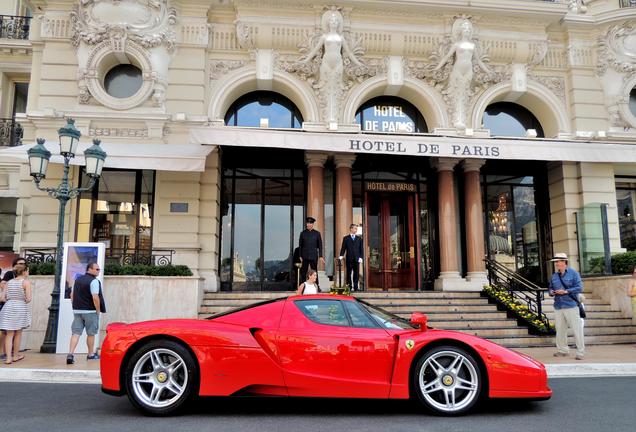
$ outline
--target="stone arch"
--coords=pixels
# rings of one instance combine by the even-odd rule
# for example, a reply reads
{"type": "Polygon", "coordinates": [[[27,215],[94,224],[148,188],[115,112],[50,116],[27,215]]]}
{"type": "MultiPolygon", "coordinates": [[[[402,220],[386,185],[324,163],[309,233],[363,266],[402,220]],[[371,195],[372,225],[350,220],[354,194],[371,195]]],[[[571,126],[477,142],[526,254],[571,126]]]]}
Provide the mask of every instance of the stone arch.
{"type": "Polygon", "coordinates": [[[413,104],[420,112],[424,118],[430,132],[435,128],[447,125],[449,120],[447,114],[443,108],[446,105],[441,97],[436,91],[417,80],[410,78],[405,78],[404,83],[397,92],[390,92],[386,90],[388,86],[386,77],[382,76],[370,79],[365,81],[351,91],[345,101],[343,108],[342,120],[344,124],[351,124],[355,122],[355,118],[356,112],[360,106],[369,100],[379,96],[393,96],[401,98],[413,104]]]}
{"type": "Polygon", "coordinates": [[[562,101],[546,87],[538,83],[528,80],[527,87],[527,91],[518,97],[512,97],[511,83],[501,83],[490,88],[481,95],[474,105],[471,124],[475,128],[479,128],[482,123],[483,114],[489,105],[498,102],[510,102],[515,103],[527,109],[537,118],[543,129],[546,138],[552,138],[557,137],[560,132],[571,133],[571,128],[567,114],[562,101]]]}
{"type": "Polygon", "coordinates": [[[260,85],[257,81],[255,66],[248,66],[228,74],[219,81],[211,93],[208,114],[210,120],[223,120],[226,112],[235,101],[242,96],[253,91],[264,90],[276,92],[286,97],[294,103],[302,115],[305,122],[315,122],[320,120],[320,112],[312,90],[306,83],[285,72],[274,71],[271,86],[260,85]]]}

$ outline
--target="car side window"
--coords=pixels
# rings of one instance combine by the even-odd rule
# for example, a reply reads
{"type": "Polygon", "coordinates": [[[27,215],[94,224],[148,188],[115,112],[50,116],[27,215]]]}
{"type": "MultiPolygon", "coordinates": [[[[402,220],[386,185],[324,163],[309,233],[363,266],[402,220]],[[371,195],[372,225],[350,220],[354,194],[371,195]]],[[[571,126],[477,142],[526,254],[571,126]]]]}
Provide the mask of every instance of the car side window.
{"type": "Polygon", "coordinates": [[[348,313],[352,323],[353,327],[370,328],[379,328],[379,325],[372,320],[361,308],[356,302],[350,301],[344,301],[345,308],[348,313]]]}
{"type": "Polygon", "coordinates": [[[337,300],[330,300],[312,299],[310,300],[299,300],[294,302],[303,314],[313,321],[322,324],[341,326],[350,326],[349,321],[346,315],[341,301],[337,300]]]}

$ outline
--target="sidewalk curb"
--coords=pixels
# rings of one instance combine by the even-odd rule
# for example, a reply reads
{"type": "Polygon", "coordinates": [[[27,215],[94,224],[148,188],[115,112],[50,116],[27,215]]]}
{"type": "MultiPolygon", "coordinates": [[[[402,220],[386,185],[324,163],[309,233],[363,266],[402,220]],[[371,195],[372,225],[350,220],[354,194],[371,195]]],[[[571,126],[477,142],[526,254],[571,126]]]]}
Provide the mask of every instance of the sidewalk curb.
{"type": "Polygon", "coordinates": [[[53,369],[39,369],[17,368],[2,368],[0,371],[0,382],[28,382],[90,384],[101,384],[100,374],[99,370],[75,370],[53,369]]]}
{"type": "Polygon", "coordinates": [[[567,364],[546,364],[545,366],[549,378],[571,378],[594,377],[615,377],[636,376],[636,363],[569,363],[567,364]]]}
{"type": "MultiPolygon", "coordinates": [[[[99,370],[34,369],[24,368],[1,368],[0,373],[0,382],[27,382],[81,384],[102,384],[99,370]]],[[[545,364],[546,370],[549,378],[578,378],[601,377],[621,377],[636,376],[636,363],[589,363],[585,364],[573,363],[566,364],[545,364]]]]}

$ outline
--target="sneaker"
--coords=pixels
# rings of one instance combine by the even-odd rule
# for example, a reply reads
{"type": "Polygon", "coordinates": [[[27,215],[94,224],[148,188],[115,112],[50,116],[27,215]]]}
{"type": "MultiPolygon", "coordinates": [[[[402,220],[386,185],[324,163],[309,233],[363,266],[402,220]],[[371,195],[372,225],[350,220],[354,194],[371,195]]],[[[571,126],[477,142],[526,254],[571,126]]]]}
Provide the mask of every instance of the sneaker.
{"type": "Polygon", "coordinates": [[[73,364],[75,363],[74,356],[75,355],[69,354],[68,353],[66,360],[66,364],[68,365],[73,364]]]}
{"type": "Polygon", "coordinates": [[[578,353],[575,357],[576,360],[582,360],[584,359],[584,355],[578,355],[578,353]]]}
{"type": "Polygon", "coordinates": [[[569,354],[562,352],[558,351],[553,354],[554,357],[567,357],[568,355],[569,354]]]}
{"type": "Polygon", "coordinates": [[[87,356],[87,360],[99,360],[100,358],[100,357],[97,353],[93,353],[95,354],[89,355],[87,356]]]}

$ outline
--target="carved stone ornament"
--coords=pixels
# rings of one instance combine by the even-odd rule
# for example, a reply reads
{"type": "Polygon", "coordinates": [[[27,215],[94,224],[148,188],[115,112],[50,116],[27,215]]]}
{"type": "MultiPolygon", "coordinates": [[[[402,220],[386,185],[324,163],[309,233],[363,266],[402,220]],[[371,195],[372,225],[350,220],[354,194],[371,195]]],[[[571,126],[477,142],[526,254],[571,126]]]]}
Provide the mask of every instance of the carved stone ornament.
{"type": "Polygon", "coordinates": [[[210,80],[217,80],[231,71],[239,68],[245,66],[247,62],[242,60],[212,60],[210,63],[210,80]]]}
{"type": "Polygon", "coordinates": [[[349,32],[344,30],[344,20],[340,8],[332,6],[325,9],[321,19],[321,27],[308,37],[299,47],[301,56],[295,60],[289,61],[279,58],[276,66],[288,72],[297,74],[312,86],[318,97],[324,122],[337,122],[341,115],[341,106],[343,95],[356,83],[376,74],[362,59],[364,52],[361,39],[354,39],[349,32]]]}
{"type": "Polygon", "coordinates": [[[588,8],[585,3],[586,3],[585,0],[569,0],[568,7],[569,11],[579,14],[585,14],[588,10],[588,8]]]}
{"type": "Polygon", "coordinates": [[[407,73],[416,78],[425,80],[428,84],[439,89],[447,105],[453,127],[460,129],[466,128],[469,107],[475,96],[485,89],[488,85],[502,81],[510,73],[502,69],[496,70],[488,66],[489,58],[487,53],[483,52],[478,39],[473,36],[473,25],[469,17],[461,16],[455,18],[452,27],[452,34],[446,37],[436,52],[431,53],[427,62],[417,61],[409,61],[407,65],[407,73]]]}
{"type": "Polygon", "coordinates": [[[562,77],[550,76],[546,76],[535,74],[530,74],[529,78],[541,84],[546,87],[560,99],[565,104],[566,101],[565,96],[565,79],[562,77]]]}
{"type": "Polygon", "coordinates": [[[76,48],[79,69],[78,80],[78,103],[83,104],[91,103],[92,99],[98,103],[113,109],[121,110],[136,107],[150,98],[154,106],[164,108],[168,69],[175,50],[177,17],[175,9],[169,6],[168,0],[80,0],[71,13],[72,32],[71,42],[76,48]],[[111,96],[106,92],[100,79],[114,66],[122,62],[131,62],[142,71],[142,85],[135,95],[125,98],[118,98],[111,96]]]}
{"type": "Polygon", "coordinates": [[[237,40],[239,45],[242,49],[249,50],[255,50],[255,44],[253,38],[251,29],[249,25],[239,20],[236,20],[235,23],[237,40]]]}
{"type": "Polygon", "coordinates": [[[90,45],[96,45],[109,38],[120,40],[128,39],[136,42],[144,48],[149,48],[164,45],[170,53],[174,50],[176,38],[175,29],[177,20],[175,9],[168,6],[168,0],[82,0],[71,13],[71,20],[73,29],[71,39],[74,46],[78,46],[81,41],[90,45]]]}
{"type": "Polygon", "coordinates": [[[609,28],[607,33],[598,38],[598,45],[599,49],[597,71],[598,75],[603,75],[609,66],[618,72],[627,73],[632,73],[636,71],[636,27],[631,22],[626,22],[620,25],[615,25],[609,28]]]}

